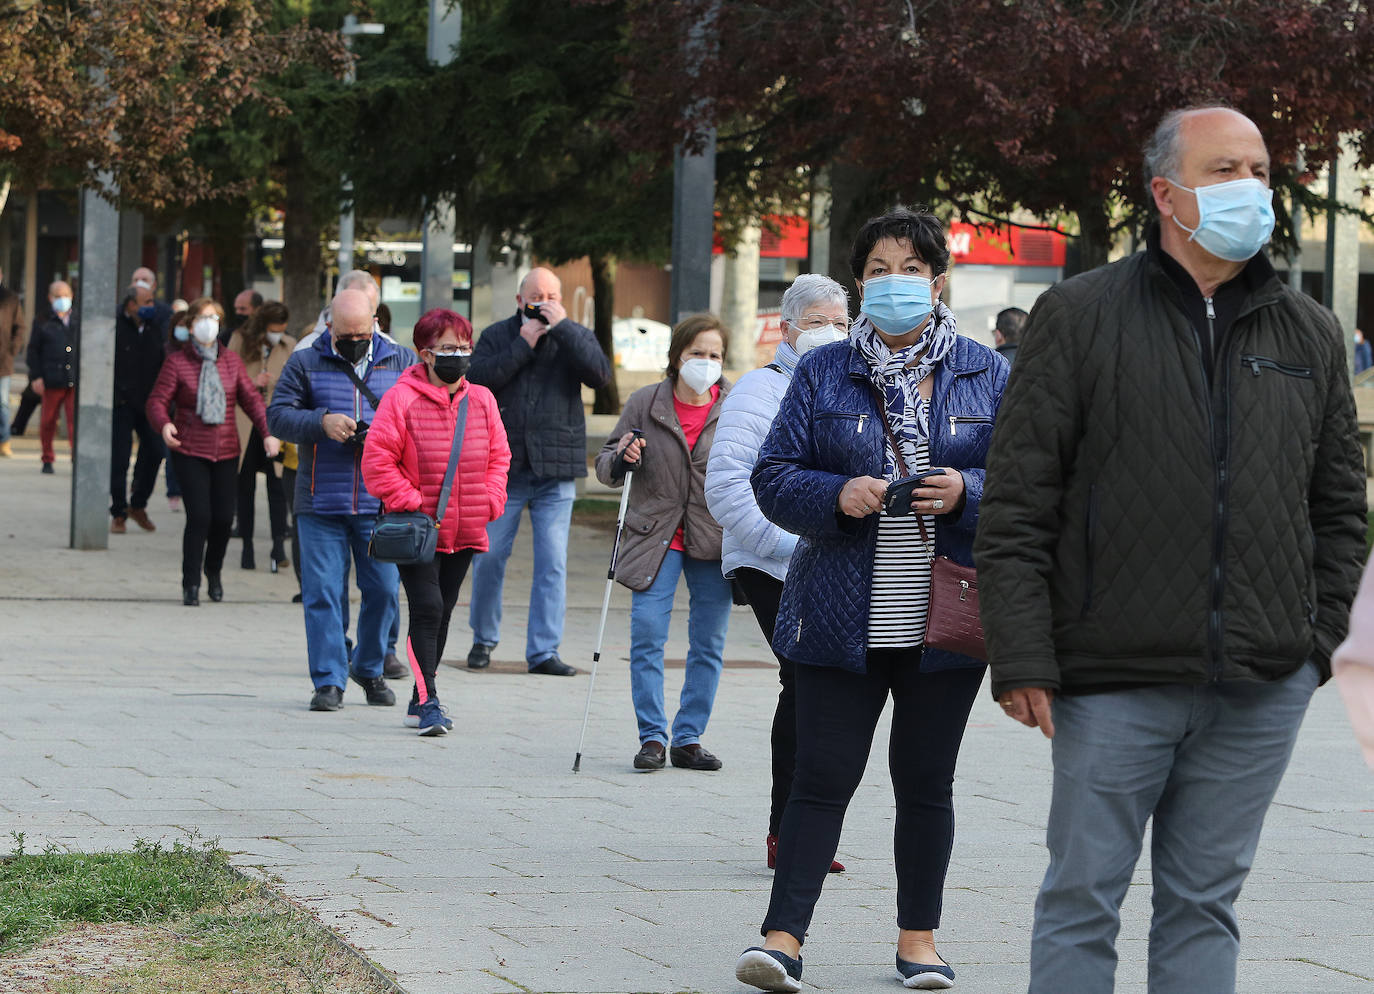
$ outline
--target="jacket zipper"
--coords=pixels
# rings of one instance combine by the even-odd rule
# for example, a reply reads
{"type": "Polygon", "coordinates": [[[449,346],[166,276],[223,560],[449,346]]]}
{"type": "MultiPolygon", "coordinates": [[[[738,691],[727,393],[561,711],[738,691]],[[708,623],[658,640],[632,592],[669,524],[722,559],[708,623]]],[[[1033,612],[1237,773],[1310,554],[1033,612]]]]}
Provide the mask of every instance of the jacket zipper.
{"type": "MultiPolygon", "coordinates": [[[[1208,343],[1204,343],[1195,327],[1194,335],[1198,350],[1198,357],[1205,388],[1205,403],[1209,432],[1209,441],[1215,467],[1215,502],[1213,517],[1214,538],[1211,558],[1208,627],[1208,651],[1207,668],[1209,681],[1216,682],[1220,680],[1222,640],[1221,605],[1222,596],[1226,479],[1225,454],[1219,442],[1217,419],[1214,405],[1215,387],[1207,375],[1207,366],[1203,349],[1211,344],[1215,357],[1218,351],[1215,345],[1215,313],[1212,297],[1204,297],[1208,329],[1208,343]]],[[[1229,385],[1229,365],[1225,380],[1229,385]]]]}
{"type": "Polygon", "coordinates": [[[799,644],[801,640],[802,632],[802,620],[800,617],[798,620],[795,642],[799,644]]]}
{"type": "Polygon", "coordinates": [[[957,435],[957,424],[989,424],[993,423],[991,418],[976,416],[962,416],[950,415],[948,418],[950,429],[950,436],[953,437],[957,435]]]}
{"type": "Polygon", "coordinates": [[[1313,370],[1309,367],[1302,367],[1279,362],[1270,358],[1251,354],[1243,354],[1240,358],[1241,364],[1249,366],[1254,377],[1258,377],[1262,375],[1261,369],[1271,369],[1288,376],[1309,379],[1313,378],[1313,370]]]}
{"type": "Polygon", "coordinates": [[[856,434],[860,434],[863,432],[868,415],[866,414],[860,414],[858,417],[858,425],[856,434]]]}

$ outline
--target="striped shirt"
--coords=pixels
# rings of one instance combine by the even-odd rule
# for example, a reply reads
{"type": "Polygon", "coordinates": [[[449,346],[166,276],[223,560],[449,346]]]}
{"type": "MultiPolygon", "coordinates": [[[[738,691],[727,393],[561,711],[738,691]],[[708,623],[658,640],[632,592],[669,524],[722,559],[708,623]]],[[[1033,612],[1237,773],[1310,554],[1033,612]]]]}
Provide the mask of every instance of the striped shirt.
{"type": "MultiPolygon", "coordinates": [[[[928,549],[921,536],[919,521],[924,518],[927,535],[934,541],[934,515],[890,517],[883,514],[879,517],[877,543],[873,566],[867,642],[867,648],[905,648],[922,645],[926,626],[931,580],[932,549],[928,549]]],[[[917,464],[910,470],[916,474],[930,468],[928,443],[922,441],[917,447],[917,464]]]]}

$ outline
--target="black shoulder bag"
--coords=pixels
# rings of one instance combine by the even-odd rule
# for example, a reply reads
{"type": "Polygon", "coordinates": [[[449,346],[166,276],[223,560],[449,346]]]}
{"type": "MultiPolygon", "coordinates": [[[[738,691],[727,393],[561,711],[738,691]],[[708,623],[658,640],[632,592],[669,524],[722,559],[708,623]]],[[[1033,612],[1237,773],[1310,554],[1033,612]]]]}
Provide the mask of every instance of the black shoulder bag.
{"type": "Polygon", "coordinates": [[[444,517],[461,452],[466,420],[468,399],[466,394],[460,402],[448,465],[440,493],[435,517],[431,518],[421,511],[397,512],[384,512],[378,516],[369,548],[370,555],[377,561],[402,565],[412,565],[432,562],[436,552],[439,526],[444,517]]]}

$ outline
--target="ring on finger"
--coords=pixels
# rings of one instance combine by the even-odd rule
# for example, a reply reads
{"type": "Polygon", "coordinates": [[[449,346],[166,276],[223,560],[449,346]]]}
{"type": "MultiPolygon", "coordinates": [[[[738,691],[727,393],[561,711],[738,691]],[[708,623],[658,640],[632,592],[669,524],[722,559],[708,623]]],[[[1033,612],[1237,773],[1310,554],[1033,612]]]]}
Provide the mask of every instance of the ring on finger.
{"type": "Polygon", "coordinates": [[[934,509],[938,510],[943,509],[944,505],[944,500],[936,498],[932,501],[932,505],[934,509]]]}

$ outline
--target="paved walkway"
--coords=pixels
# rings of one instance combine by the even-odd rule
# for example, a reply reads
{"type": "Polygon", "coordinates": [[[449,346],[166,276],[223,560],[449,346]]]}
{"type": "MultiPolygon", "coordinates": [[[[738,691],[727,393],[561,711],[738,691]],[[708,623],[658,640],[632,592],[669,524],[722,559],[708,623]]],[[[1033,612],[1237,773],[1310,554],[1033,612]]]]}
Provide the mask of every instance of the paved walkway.
{"type": "MultiPolygon", "coordinates": [[[[628,593],[617,588],[581,775],[570,773],[588,680],[528,676],[519,670],[528,545],[521,542],[507,594],[509,628],[491,673],[441,668],[441,693],[457,720],[456,735],[424,741],[401,727],[401,709],[367,708],[355,686],[340,714],[310,714],[301,618],[290,575],[239,571],[233,543],[224,603],[182,608],[177,574],[181,519],[153,501],[157,533],[114,536],[108,553],[66,551],[70,467],[40,477],[34,443],[22,439],[17,459],[0,461],[0,675],[7,693],[0,716],[0,851],[12,830],[26,833],[26,846],[127,847],[137,838],[218,837],[241,866],[258,866],[417,993],[737,991],[732,961],[755,936],[771,880],[763,862],[768,788],[768,731],[776,682],[750,614],[736,610],[716,712],[704,741],[725,760],[723,772],[634,774],[629,761],[636,746],[625,659],[628,593]]],[[[1374,977],[1374,777],[1362,765],[1334,690],[1318,694],[1269,824],[1241,909],[1245,946],[1240,989],[1248,994],[1368,992],[1374,977]]],[[[976,704],[957,780],[959,830],[949,878],[941,949],[959,970],[960,990],[1006,994],[1025,990],[1030,912],[1046,856],[1042,841],[1048,794],[1048,747],[1036,734],[1008,723],[985,695],[976,704]]],[[[808,990],[893,991],[894,893],[891,796],[880,747],[852,807],[839,854],[850,870],[829,880],[807,946],[808,990]]],[[[566,659],[589,663],[609,546],[604,529],[574,526],[566,659]]],[[[1143,993],[1149,871],[1142,867],[1126,901],[1118,991],[1143,993]]],[[[450,655],[459,659],[469,644],[465,624],[455,619],[450,655]]],[[[677,612],[669,655],[683,656],[685,617],[677,612]]],[[[682,670],[668,671],[674,694],[682,670]]]]}

